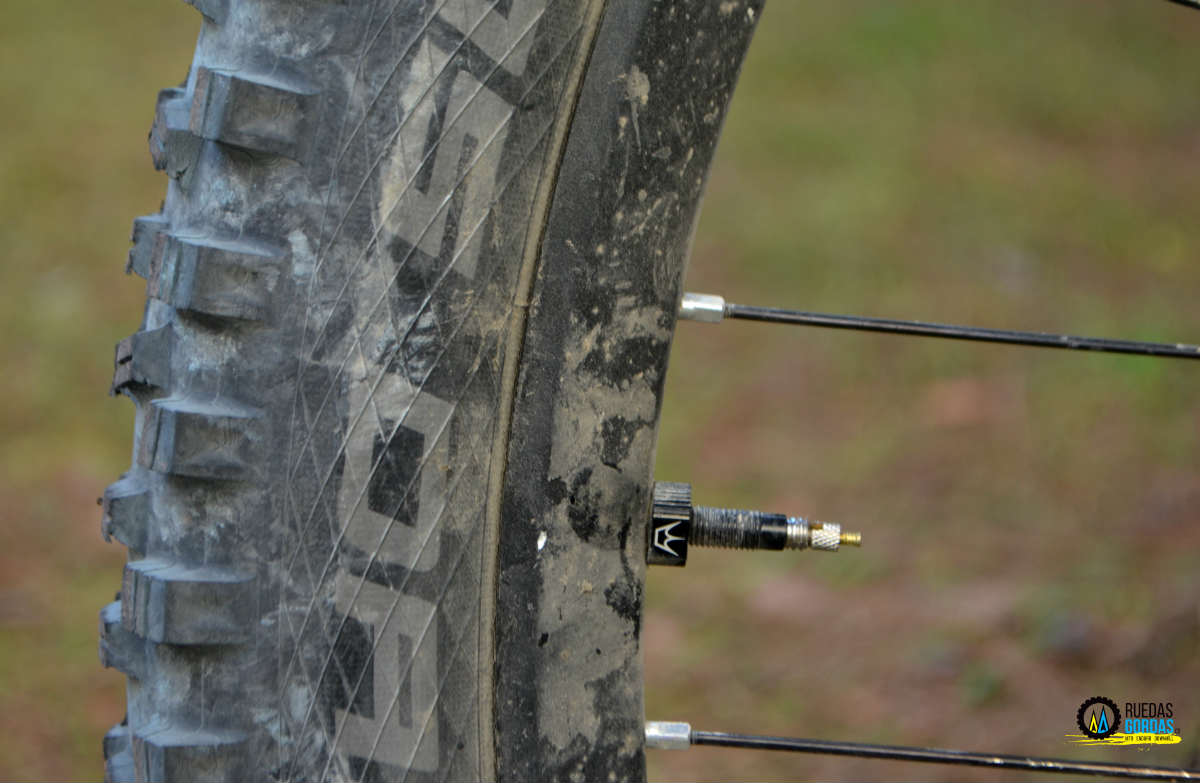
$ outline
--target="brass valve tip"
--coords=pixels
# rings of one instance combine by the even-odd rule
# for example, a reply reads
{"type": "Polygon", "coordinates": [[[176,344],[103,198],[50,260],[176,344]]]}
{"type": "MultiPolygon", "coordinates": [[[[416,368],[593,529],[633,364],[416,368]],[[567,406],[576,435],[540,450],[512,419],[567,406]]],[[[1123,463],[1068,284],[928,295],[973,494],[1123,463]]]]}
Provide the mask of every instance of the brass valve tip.
{"type": "Polygon", "coordinates": [[[859,532],[842,532],[839,537],[840,545],[849,546],[861,547],[862,543],[862,534],[859,532]]]}

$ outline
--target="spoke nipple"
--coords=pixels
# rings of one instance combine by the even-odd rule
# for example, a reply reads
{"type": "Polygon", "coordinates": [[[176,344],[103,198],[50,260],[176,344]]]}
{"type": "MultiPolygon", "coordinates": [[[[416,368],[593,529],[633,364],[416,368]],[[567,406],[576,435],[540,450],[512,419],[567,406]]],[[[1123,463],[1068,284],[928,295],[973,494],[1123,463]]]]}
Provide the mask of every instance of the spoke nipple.
{"type": "Polygon", "coordinates": [[[678,314],[679,319],[713,323],[720,323],[726,315],[726,304],[724,298],[716,295],[703,294],[688,292],[683,294],[679,307],[678,314]]]}
{"type": "Polygon", "coordinates": [[[849,546],[861,547],[862,543],[862,534],[859,532],[843,532],[840,536],[840,545],[849,546]]]}
{"type": "Polygon", "coordinates": [[[691,725],[685,722],[649,721],[645,723],[645,743],[647,748],[666,749],[687,749],[691,743],[691,725]]]}

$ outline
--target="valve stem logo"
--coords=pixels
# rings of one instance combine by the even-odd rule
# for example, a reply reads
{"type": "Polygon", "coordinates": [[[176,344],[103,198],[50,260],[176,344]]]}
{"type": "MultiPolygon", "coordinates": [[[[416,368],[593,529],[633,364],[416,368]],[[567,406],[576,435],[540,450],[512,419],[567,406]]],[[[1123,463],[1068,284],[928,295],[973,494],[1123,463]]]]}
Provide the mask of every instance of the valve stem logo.
{"type": "Polygon", "coordinates": [[[682,520],[676,520],[668,524],[659,526],[654,529],[653,538],[654,546],[668,553],[674,557],[681,557],[681,554],[674,549],[673,543],[679,541],[687,541],[686,537],[673,534],[672,530],[682,523],[682,520]]]}

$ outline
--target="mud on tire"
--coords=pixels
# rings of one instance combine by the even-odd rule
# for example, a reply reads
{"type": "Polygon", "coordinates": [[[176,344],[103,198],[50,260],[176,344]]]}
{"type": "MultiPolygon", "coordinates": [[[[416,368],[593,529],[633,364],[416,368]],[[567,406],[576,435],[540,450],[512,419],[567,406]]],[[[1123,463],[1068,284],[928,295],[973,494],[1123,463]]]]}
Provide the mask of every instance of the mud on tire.
{"type": "Polygon", "coordinates": [[[127,270],[147,279],[142,328],[117,345],[113,389],[137,405],[132,467],[103,494],[103,532],[129,549],[120,595],[100,613],[100,660],[128,675],[127,718],[105,737],[106,776],[114,780],[642,777],[640,623],[644,525],[659,401],[687,244],[716,137],[760,2],[688,4],[642,0],[605,7],[601,0],[359,0],[190,0],[204,18],[194,60],[184,85],[160,92],[150,135],[152,162],[169,177],[162,211],[135,220],[127,270]]]}

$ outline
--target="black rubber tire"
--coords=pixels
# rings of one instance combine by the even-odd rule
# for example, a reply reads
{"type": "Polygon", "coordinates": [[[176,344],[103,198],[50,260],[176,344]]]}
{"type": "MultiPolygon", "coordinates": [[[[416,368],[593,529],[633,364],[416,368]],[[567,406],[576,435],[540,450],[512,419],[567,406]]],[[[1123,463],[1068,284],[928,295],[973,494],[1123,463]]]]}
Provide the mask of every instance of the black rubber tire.
{"type": "Polygon", "coordinates": [[[113,387],[137,404],[133,466],[105,492],[103,530],[130,549],[121,594],[101,612],[101,661],[128,674],[127,717],[104,741],[109,779],[635,779],[644,777],[639,639],[647,512],[658,410],[686,250],[716,137],[761,3],[570,0],[191,0],[205,20],[186,84],[160,93],[150,144],[155,165],[170,176],[163,211],[135,221],[128,269],[148,280],[143,327],[118,346],[113,387]]]}

